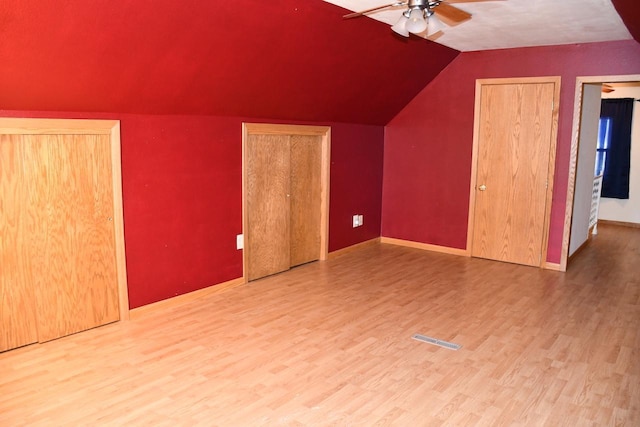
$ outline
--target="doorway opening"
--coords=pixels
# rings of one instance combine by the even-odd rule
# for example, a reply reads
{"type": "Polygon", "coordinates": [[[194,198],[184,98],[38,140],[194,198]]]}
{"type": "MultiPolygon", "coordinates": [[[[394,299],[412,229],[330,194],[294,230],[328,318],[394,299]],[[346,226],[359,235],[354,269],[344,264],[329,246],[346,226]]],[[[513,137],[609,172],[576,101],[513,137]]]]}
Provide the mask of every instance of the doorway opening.
{"type": "Polygon", "coordinates": [[[601,99],[603,99],[603,92],[610,93],[617,90],[621,93],[625,87],[640,87],[640,75],[616,75],[614,76],[597,76],[577,77],[575,95],[572,139],[563,237],[560,270],[566,271],[570,256],[577,253],[588,241],[593,226],[590,221],[591,205],[594,186],[594,170],[597,145],[597,136],[601,99]]]}

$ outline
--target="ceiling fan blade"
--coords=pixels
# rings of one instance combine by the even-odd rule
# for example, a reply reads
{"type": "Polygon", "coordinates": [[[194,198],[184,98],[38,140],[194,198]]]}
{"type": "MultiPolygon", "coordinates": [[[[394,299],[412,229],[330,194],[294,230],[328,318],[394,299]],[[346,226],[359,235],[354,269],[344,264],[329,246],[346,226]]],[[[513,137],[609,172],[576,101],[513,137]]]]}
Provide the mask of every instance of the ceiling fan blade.
{"type": "Polygon", "coordinates": [[[460,9],[443,2],[434,8],[434,12],[439,19],[445,24],[449,26],[454,26],[471,19],[472,15],[471,14],[460,9]]]}
{"type": "Polygon", "coordinates": [[[444,35],[444,32],[441,30],[438,31],[426,37],[426,39],[431,40],[429,41],[434,41],[436,40],[443,35],[444,35]]]}
{"type": "Polygon", "coordinates": [[[602,84],[601,91],[602,89],[602,93],[610,93],[615,91],[615,89],[610,85],[606,84],[602,84]]]}
{"type": "Polygon", "coordinates": [[[402,6],[407,4],[407,2],[398,2],[389,4],[381,6],[380,6],[365,10],[357,12],[354,12],[343,16],[343,19],[348,19],[362,16],[375,11],[381,10],[386,8],[393,7],[402,6]]]}

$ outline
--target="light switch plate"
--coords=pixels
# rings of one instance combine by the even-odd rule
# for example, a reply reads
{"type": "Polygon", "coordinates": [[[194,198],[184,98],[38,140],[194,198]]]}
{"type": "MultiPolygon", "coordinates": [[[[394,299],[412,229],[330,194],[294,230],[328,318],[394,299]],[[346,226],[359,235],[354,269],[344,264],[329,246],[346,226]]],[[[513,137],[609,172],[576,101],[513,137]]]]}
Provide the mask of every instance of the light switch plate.
{"type": "Polygon", "coordinates": [[[240,234],[236,236],[236,246],[238,250],[240,250],[244,248],[244,241],[243,234],[240,234]]]}

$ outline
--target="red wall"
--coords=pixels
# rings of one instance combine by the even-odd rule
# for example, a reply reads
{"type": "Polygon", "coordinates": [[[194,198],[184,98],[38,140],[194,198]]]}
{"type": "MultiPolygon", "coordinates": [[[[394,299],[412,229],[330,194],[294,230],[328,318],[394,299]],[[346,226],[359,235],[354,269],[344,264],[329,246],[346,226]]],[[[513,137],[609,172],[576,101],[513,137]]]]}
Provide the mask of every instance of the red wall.
{"type": "MultiPolygon", "coordinates": [[[[134,308],[242,276],[242,252],[235,249],[236,235],[242,233],[241,150],[241,125],[243,121],[260,121],[235,118],[204,116],[163,116],[116,114],[23,112],[0,110],[0,116],[25,117],[90,118],[120,119],[121,126],[123,196],[126,254],[130,307],[134,308]]],[[[383,127],[375,126],[321,123],[332,127],[329,245],[331,251],[378,236],[380,231],[383,139],[383,127]],[[352,214],[364,214],[364,227],[351,228],[352,214]]]]}
{"type": "Polygon", "coordinates": [[[447,64],[460,53],[456,50],[415,37],[396,37],[387,24],[368,18],[345,20],[341,17],[349,11],[324,1],[278,0],[215,1],[199,0],[75,0],[53,1],[31,0],[1,0],[0,8],[0,108],[15,110],[77,111],[170,115],[198,115],[273,118],[285,120],[325,121],[384,125],[447,64]]]}
{"type": "Polygon", "coordinates": [[[126,252],[130,305],[136,307],[242,276],[242,252],[235,249],[236,234],[242,234],[241,151],[241,125],[239,120],[213,117],[159,116],[124,116],[121,121],[124,211],[126,252]]]}
{"type": "Polygon", "coordinates": [[[475,79],[560,75],[562,79],[557,151],[548,254],[548,262],[560,263],[567,188],[576,76],[640,74],[640,43],[630,41],[499,50],[462,53],[388,124],[385,131],[382,232],[384,236],[462,249],[466,247],[475,90],[475,79]]]}
{"type": "Polygon", "coordinates": [[[380,236],[382,179],[383,151],[384,131],[382,127],[372,126],[336,124],[332,126],[330,216],[330,228],[329,252],[380,236]],[[352,229],[352,217],[355,213],[363,215],[363,226],[352,229]],[[348,143],[339,143],[335,141],[348,141],[348,143]]]}

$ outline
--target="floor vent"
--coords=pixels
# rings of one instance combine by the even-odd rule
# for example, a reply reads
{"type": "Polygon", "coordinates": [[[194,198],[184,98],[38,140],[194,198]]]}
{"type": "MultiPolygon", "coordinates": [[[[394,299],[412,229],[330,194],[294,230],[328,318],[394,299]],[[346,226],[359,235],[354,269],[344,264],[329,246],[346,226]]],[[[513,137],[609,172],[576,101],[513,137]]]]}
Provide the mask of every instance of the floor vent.
{"type": "Polygon", "coordinates": [[[442,347],[454,350],[458,350],[462,347],[461,345],[445,341],[419,334],[415,334],[411,337],[416,340],[432,344],[442,347]]]}

